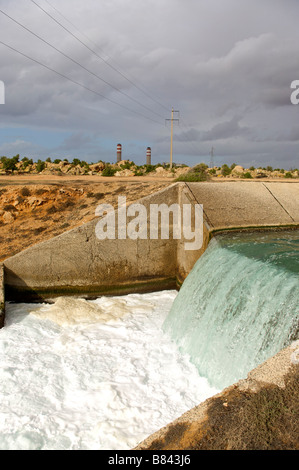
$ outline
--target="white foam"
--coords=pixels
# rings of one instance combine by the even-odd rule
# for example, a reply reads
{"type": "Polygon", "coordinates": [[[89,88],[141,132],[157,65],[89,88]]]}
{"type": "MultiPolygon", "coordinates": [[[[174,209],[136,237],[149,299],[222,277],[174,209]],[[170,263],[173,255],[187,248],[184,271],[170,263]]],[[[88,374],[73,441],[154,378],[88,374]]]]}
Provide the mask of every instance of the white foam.
{"type": "Polygon", "coordinates": [[[109,298],[102,297],[94,301],[80,299],[60,298],[52,305],[7,304],[6,327],[0,331],[0,449],[72,449],[130,449],[147,436],[218,391],[210,387],[206,379],[199,377],[196,369],[163,332],[161,327],[176,295],[175,290],[156,293],[109,298]]]}

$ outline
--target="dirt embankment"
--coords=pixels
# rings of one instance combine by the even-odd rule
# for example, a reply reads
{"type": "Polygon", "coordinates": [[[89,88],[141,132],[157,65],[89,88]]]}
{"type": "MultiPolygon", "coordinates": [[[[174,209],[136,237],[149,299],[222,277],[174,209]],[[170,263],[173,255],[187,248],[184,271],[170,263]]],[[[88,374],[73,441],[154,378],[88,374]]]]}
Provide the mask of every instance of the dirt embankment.
{"type": "Polygon", "coordinates": [[[51,238],[91,220],[95,217],[95,210],[98,205],[104,203],[112,204],[116,209],[118,201],[118,196],[126,196],[127,202],[131,202],[161,189],[170,184],[171,180],[154,181],[145,179],[123,180],[107,178],[106,180],[90,177],[65,179],[52,177],[23,177],[18,176],[6,178],[0,178],[0,262],[38,242],[51,238]]]}

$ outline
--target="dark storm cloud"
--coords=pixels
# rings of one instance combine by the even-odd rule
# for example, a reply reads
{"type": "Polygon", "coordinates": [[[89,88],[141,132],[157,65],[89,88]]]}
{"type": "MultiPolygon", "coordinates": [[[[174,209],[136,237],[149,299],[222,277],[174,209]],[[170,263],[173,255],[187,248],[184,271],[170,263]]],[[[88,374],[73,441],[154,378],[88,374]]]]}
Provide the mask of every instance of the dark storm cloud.
{"type": "MultiPolygon", "coordinates": [[[[137,156],[141,140],[151,146],[158,162],[168,158],[170,131],[164,120],[170,118],[171,105],[180,111],[180,127],[176,127],[174,153],[178,160],[192,164],[209,153],[209,146],[217,143],[217,152],[225,158],[236,156],[241,161],[252,161],[256,159],[288,161],[291,167],[299,157],[294,144],[297,140],[298,109],[290,103],[290,83],[299,77],[297,64],[299,37],[297,22],[299,6],[297,1],[255,0],[186,0],[106,1],[50,0],[37,2],[95,51],[96,56],[28,0],[15,2],[0,0],[0,8],[8,14],[81,64],[80,67],[2,15],[0,40],[73,80],[76,84],[0,44],[1,61],[0,78],[6,85],[6,104],[0,108],[1,127],[27,127],[38,131],[44,129],[68,133],[59,150],[71,152],[76,143],[83,149],[97,153],[96,148],[102,138],[111,139],[111,146],[122,138],[137,156]],[[51,7],[49,3],[60,10],[66,18],[79,27],[81,34],[51,7]]],[[[37,149],[33,137],[31,147],[37,149]]],[[[50,151],[45,144],[44,155],[50,151]]]]}

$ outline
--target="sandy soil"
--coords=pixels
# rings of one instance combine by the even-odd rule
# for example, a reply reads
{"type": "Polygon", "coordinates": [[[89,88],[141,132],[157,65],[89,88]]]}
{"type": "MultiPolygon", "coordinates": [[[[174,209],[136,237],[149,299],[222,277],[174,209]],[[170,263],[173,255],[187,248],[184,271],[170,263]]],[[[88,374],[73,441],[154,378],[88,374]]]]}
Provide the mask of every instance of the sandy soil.
{"type": "Polygon", "coordinates": [[[108,203],[117,208],[118,196],[126,196],[128,203],[157,191],[173,183],[173,178],[134,177],[130,178],[87,176],[14,175],[0,177],[0,262],[34,244],[58,235],[93,219],[96,207],[102,203],[108,203]]]}
{"type": "MultiPolygon", "coordinates": [[[[111,204],[117,208],[118,195],[125,195],[128,202],[135,201],[142,197],[153,193],[173,183],[176,178],[156,175],[137,177],[104,177],[96,175],[81,176],[61,175],[26,174],[21,175],[0,175],[0,262],[34,244],[58,235],[93,219],[96,207],[103,202],[111,204]]],[[[269,181],[270,178],[243,180],[236,178],[223,178],[215,177],[210,180],[219,183],[227,181],[269,181]]],[[[295,182],[299,180],[275,179],[271,177],[271,181],[288,182],[295,182]]]]}

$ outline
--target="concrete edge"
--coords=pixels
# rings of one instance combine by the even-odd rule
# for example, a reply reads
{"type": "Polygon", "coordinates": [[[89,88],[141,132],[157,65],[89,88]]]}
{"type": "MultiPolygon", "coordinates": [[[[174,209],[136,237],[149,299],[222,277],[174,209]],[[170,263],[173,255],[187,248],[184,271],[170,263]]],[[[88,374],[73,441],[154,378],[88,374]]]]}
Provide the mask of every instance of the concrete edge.
{"type": "MultiPolygon", "coordinates": [[[[239,381],[224,389],[219,393],[209,398],[195,407],[191,409],[167,425],[163,427],[139,443],[133,450],[150,450],[154,444],[156,450],[174,450],[169,445],[169,437],[175,427],[181,427],[186,429],[186,424],[188,428],[185,433],[190,433],[194,428],[199,435],[209,419],[208,415],[209,409],[216,400],[221,399],[223,402],[223,406],[228,406],[228,400],[231,394],[236,394],[238,390],[241,392],[248,391],[255,393],[268,386],[272,386],[284,389],[286,385],[286,379],[289,373],[292,373],[299,363],[299,341],[295,341],[287,347],[277,353],[248,373],[247,378],[239,381]]],[[[184,450],[183,446],[178,449],[184,450]]]]}
{"type": "Polygon", "coordinates": [[[5,293],[4,270],[4,266],[2,262],[0,265],[0,327],[1,329],[4,325],[5,319],[5,293]]]}

